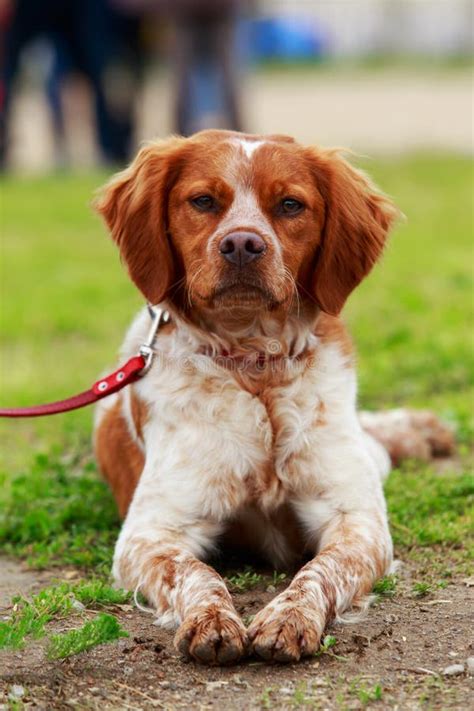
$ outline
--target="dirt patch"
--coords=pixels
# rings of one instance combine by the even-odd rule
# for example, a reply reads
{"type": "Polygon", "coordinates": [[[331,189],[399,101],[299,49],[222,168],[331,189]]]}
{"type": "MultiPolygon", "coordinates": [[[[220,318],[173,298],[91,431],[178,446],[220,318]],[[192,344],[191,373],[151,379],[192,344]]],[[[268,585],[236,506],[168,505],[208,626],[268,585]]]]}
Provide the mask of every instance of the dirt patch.
{"type": "MultiPolygon", "coordinates": [[[[353,624],[333,625],[329,632],[337,638],[337,644],[327,653],[290,666],[269,665],[252,658],[230,668],[208,668],[181,661],[172,644],[172,634],[154,626],[152,617],[129,606],[118,607],[113,611],[131,636],[63,661],[46,661],[44,641],[29,642],[24,650],[0,653],[0,708],[16,685],[26,708],[43,709],[191,709],[285,709],[308,707],[330,709],[371,707],[469,709],[472,698],[472,680],[465,672],[455,676],[443,676],[442,671],[449,665],[466,663],[466,658],[474,655],[474,645],[470,637],[474,591],[462,577],[451,579],[447,587],[418,600],[411,592],[417,569],[407,564],[400,569],[397,594],[392,599],[382,599],[371,608],[366,620],[353,624]]],[[[12,590],[26,593],[46,582],[57,575],[32,573],[13,563],[2,563],[2,594],[12,590]]],[[[252,615],[276,593],[261,585],[252,590],[234,595],[238,609],[244,617],[252,615]]],[[[83,620],[76,617],[50,623],[50,631],[58,632],[81,624],[83,620]]],[[[9,614],[9,607],[0,612],[3,618],[9,614]]]]}
{"type": "Polygon", "coordinates": [[[7,608],[11,601],[12,597],[18,594],[27,595],[34,594],[50,582],[53,578],[58,576],[58,574],[54,575],[48,571],[35,571],[15,561],[4,558],[0,558],[0,615],[3,608],[7,608]]]}

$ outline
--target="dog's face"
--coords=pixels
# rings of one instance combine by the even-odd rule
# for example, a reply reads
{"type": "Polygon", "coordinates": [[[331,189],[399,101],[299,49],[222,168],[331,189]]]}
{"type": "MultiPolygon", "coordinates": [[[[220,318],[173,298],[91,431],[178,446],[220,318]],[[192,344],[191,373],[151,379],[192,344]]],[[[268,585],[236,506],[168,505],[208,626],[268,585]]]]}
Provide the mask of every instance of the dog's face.
{"type": "Polygon", "coordinates": [[[189,154],[171,191],[169,201],[169,232],[184,269],[190,302],[209,307],[250,308],[274,308],[289,301],[293,295],[295,281],[306,282],[308,265],[313,259],[324,216],[324,202],[296,146],[281,141],[263,142],[214,134],[214,140],[199,138],[190,146],[189,154]]]}
{"type": "Polygon", "coordinates": [[[96,204],[106,220],[127,264],[132,279],[150,302],[155,304],[167,298],[184,310],[225,308],[233,311],[291,309],[296,297],[331,314],[339,313],[348,295],[369,271],[382,252],[387,232],[396,214],[394,206],[376,191],[366,177],[350,166],[337,152],[303,147],[286,136],[250,136],[224,131],[205,131],[187,139],[173,138],[144,147],[130,167],[118,175],[106,186],[96,204]]]}

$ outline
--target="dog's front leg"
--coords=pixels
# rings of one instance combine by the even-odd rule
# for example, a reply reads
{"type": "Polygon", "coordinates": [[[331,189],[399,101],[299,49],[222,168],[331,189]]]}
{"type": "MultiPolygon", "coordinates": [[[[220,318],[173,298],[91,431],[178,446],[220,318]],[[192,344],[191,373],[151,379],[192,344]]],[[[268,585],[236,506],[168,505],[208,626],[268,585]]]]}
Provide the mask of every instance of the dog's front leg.
{"type": "Polygon", "coordinates": [[[114,563],[114,574],[117,581],[124,587],[141,593],[153,607],[161,624],[168,627],[178,627],[175,638],[175,646],[184,656],[208,664],[226,664],[235,662],[245,653],[247,646],[247,635],[245,627],[235,609],[225,583],[218,573],[199,559],[220,532],[219,527],[207,521],[194,520],[176,509],[171,509],[172,516],[163,513],[163,501],[159,508],[153,500],[145,501],[137,492],[122,530],[116,549],[114,563]]]}
{"type": "MultiPolygon", "coordinates": [[[[285,662],[297,661],[300,657],[313,654],[318,650],[323,632],[328,623],[353,605],[362,604],[377,579],[386,572],[391,563],[392,545],[383,510],[349,514],[334,513],[334,518],[319,532],[320,538],[320,553],[304,566],[297,574],[287,589],[256,615],[249,629],[249,636],[255,652],[264,659],[285,662]]],[[[300,513],[304,507],[303,519],[307,522],[311,512],[311,504],[300,504],[300,513]]]]}

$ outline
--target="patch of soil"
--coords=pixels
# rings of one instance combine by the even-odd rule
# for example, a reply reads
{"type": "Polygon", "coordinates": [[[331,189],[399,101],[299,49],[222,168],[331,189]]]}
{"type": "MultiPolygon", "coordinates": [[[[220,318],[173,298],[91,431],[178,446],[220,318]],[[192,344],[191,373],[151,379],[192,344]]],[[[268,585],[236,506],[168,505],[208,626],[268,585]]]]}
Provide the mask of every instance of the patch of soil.
{"type": "MultiPolygon", "coordinates": [[[[399,571],[400,580],[395,597],[381,600],[371,608],[366,619],[357,623],[333,625],[329,632],[337,637],[337,644],[329,652],[290,666],[270,665],[252,658],[229,668],[211,668],[183,662],[173,647],[171,633],[154,626],[152,617],[129,606],[117,607],[113,612],[131,636],[62,661],[46,661],[44,641],[28,642],[24,650],[0,653],[0,709],[16,684],[26,708],[51,710],[60,709],[208,709],[242,710],[267,708],[286,709],[309,707],[328,709],[372,707],[408,709],[472,709],[472,678],[465,672],[455,676],[443,676],[442,671],[451,664],[466,664],[466,658],[474,655],[474,645],[471,639],[474,590],[460,577],[451,578],[447,587],[418,600],[410,592],[417,572],[411,563],[399,571]]],[[[42,574],[24,571],[17,563],[1,563],[1,591],[30,592],[42,574]]],[[[234,595],[237,608],[244,618],[253,614],[276,594],[262,586],[234,595]]],[[[60,631],[83,623],[76,617],[52,623],[50,631],[60,631]]],[[[3,618],[10,613],[5,607],[0,613],[3,618]]]]}
{"type": "Polygon", "coordinates": [[[14,560],[4,558],[0,558],[0,612],[10,604],[12,597],[18,594],[27,595],[34,594],[47,585],[55,577],[50,571],[38,571],[32,570],[14,560]]]}

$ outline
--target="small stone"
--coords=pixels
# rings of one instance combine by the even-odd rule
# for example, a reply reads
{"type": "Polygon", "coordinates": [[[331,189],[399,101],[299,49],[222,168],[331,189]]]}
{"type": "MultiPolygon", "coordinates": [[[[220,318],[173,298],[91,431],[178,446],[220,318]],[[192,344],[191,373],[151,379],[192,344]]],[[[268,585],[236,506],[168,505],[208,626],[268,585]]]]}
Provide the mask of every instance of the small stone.
{"type": "Polygon", "coordinates": [[[464,665],[462,664],[455,664],[447,667],[441,672],[445,676],[455,676],[464,673],[464,665]]]}
{"type": "Polygon", "coordinates": [[[89,690],[92,695],[97,695],[101,692],[100,691],[99,687],[91,687],[89,690]]]}
{"type": "Polygon", "coordinates": [[[85,610],[85,607],[83,603],[76,599],[75,598],[72,602],[72,608],[78,611],[82,611],[85,610]]]}
{"type": "Polygon", "coordinates": [[[170,687],[170,682],[168,681],[163,681],[159,682],[159,684],[163,689],[166,689],[170,687]]]}
{"type": "Polygon", "coordinates": [[[8,695],[9,699],[13,701],[20,699],[25,695],[25,690],[23,686],[19,685],[13,685],[10,689],[10,691],[8,695]]]}
{"type": "Polygon", "coordinates": [[[467,670],[470,675],[474,675],[474,657],[470,656],[472,657],[467,658],[466,662],[467,668],[467,670]]]}
{"type": "Polygon", "coordinates": [[[312,683],[313,686],[325,687],[328,686],[328,681],[320,677],[316,677],[312,683]]]}
{"type": "Polygon", "coordinates": [[[249,689],[249,684],[246,680],[241,678],[238,674],[232,674],[232,679],[234,683],[249,689]]]}
{"type": "Polygon", "coordinates": [[[449,651],[447,656],[454,657],[458,656],[458,653],[454,651],[449,651]]]}
{"type": "Polygon", "coordinates": [[[206,690],[207,692],[211,692],[217,689],[219,689],[228,684],[228,682],[223,680],[218,680],[216,681],[212,681],[206,682],[206,690]]]}
{"type": "Polygon", "coordinates": [[[286,695],[291,695],[293,692],[293,690],[288,687],[281,687],[279,690],[281,694],[286,695]]]}
{"type": "Polygon", "coordinates": [[[273,585],[271,584],[267,586],[266,591],[266,592],[271,593],[276,593],[276,587],[273,585]]]}

